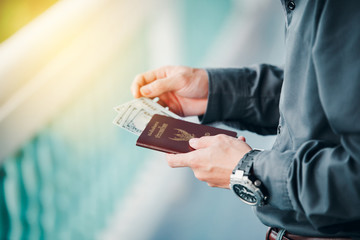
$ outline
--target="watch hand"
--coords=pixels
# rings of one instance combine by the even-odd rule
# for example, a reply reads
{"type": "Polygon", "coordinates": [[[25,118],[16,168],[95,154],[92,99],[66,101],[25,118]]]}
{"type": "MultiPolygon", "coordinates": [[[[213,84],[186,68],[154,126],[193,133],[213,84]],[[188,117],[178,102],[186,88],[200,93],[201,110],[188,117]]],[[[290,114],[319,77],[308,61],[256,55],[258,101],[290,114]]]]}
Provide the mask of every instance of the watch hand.
{"type": "Polygon", "coordinates": [[[251,192],[249,190],[248,192],[246,188],[243,188],[243,192],[246,194],[251,194],[251,192]]]}

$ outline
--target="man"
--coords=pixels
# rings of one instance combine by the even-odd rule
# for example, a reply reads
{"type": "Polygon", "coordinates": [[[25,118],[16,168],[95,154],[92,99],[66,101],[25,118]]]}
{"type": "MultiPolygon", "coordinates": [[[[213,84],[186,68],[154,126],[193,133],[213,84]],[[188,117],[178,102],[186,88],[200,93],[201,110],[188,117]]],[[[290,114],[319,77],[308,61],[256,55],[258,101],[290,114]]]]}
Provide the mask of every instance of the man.
{"type": "Polygon", "coordinates": [[[327,239],[360,239],[360,44],[360,1],[321,0],[315,1],[294,1],[282,0],[286,23],[286,56],[284,69],[265,64],[247,68],[233,69],[199,69],[175,66],[164,67],[136,76],[132,86],[133,96],[159,97],[173,112],[184,116],[197,115],[203,124],[217,121],[221,121],[239,129],[245,129],[262,134],[278,134],[272,150],[260,151],[252,150],[243,137],[237,139],[221,135],[189,140],[189,144],[196,150],[187,154],[167,155],[168,164],[172,167],[190,167],[198,179],[214,187],[231,188],[243,201],[256,206],[255,211],[260,220],[265,224],[272,227],[267,234],[270,239],[311,239],[316,237],[327,239]]]}

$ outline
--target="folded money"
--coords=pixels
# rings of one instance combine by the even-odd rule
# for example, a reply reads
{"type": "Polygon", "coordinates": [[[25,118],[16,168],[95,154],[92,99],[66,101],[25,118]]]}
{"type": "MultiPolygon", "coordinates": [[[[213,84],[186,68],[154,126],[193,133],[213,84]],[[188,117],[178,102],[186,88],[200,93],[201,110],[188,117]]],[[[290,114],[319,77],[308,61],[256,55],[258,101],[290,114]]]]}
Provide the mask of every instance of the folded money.
{"type": "Polygon", "coordinates": [[[164,107],[157,103],[159,98],[152,99],[142,97],[117,106],[114,108],[118,113],[113,122],[116,125],[134,134],[139,135],[142,133],[148,123],[151,119],[153,115],[158,114],[174,118],[181,119],[181,117],[175,114],[168,109],[164,107]]]}

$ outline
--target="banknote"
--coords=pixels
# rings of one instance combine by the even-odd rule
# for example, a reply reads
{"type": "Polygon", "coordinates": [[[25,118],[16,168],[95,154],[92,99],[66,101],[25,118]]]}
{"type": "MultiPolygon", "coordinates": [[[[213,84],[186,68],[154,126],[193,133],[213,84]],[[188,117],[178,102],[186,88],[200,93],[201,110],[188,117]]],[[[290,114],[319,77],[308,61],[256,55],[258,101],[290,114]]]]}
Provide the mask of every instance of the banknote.
{"type": "Polygon", "coordinates": [[[124,103],[113,108],[117,111],[117,115],[113,121],[113,123],[122,128],[136,135],[140,135],[154,114],[158,114],[163,115],[174,118],[181,119],[181,117],[172,112],[167,108],[164,107],[157,103],[158,99],[153,100],[148,98],[143,97],[124,103]]]}

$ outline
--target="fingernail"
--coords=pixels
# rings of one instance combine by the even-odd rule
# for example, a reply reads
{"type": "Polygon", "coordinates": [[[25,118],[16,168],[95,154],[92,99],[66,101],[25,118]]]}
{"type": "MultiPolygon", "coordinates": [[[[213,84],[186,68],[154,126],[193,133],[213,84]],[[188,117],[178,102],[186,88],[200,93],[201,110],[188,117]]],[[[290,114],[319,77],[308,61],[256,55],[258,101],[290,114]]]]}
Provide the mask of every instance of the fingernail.
{"type": "Polygon", "coordinates": [[[244,142],[246,142],[246,140],[244,136],[240,136],[239,138],[238,136],[238,139],[244,142]]]}
{"type": "Polygon", "coordinates": [[[143,95],[149,95],[151,92],[151,90],[147,87],[142,87],[140,90],[143,95]]]}
{"type": "Polygon", "coordinates": [[[193,138],[189,140],[189,144],[191,145],[195,145],[196,144],[198,139],[197,138],[193,138]]]}

